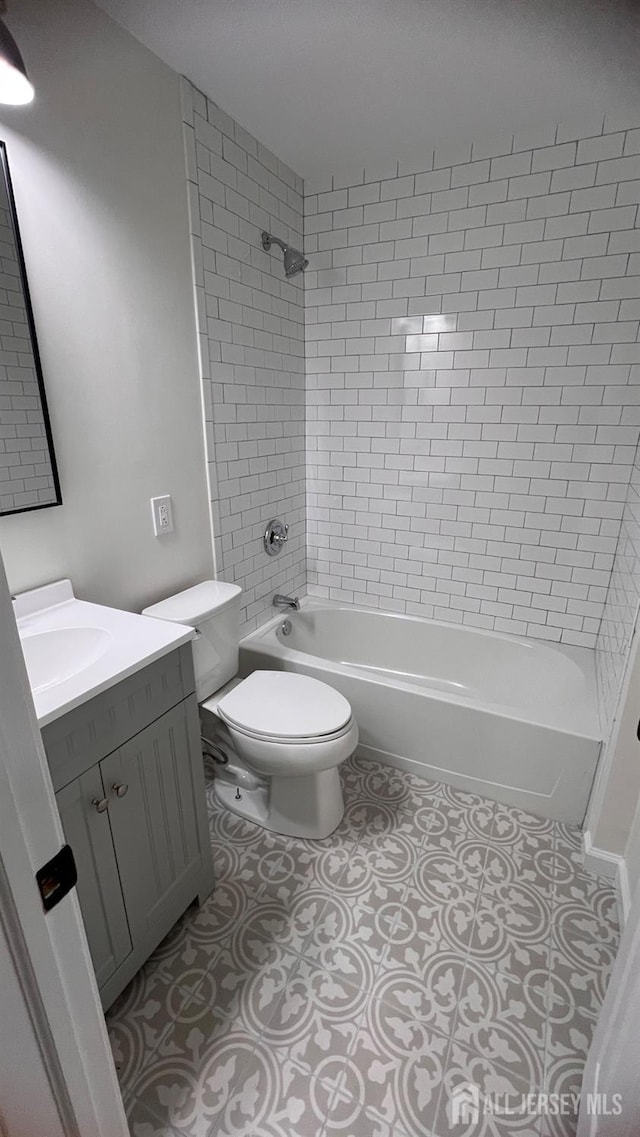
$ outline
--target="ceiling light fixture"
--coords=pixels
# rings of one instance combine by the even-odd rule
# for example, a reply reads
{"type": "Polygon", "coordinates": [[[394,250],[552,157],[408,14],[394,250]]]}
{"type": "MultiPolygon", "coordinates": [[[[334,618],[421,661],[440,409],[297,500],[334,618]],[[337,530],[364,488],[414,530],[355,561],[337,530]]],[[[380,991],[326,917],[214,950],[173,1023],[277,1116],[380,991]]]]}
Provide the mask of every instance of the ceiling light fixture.
{"type": "MultiPolygon", "coordinates": [[[[19,49],[12,35],[6,26],[4,20],[0,18],[0,104],[20,105],[29,104],[33,100],[35,92],[34,88],[28,77],[25,65],[19,49]]],[[[7,7],[6,0],[0,0],[0,17],[4,17],[7,7]]]]}

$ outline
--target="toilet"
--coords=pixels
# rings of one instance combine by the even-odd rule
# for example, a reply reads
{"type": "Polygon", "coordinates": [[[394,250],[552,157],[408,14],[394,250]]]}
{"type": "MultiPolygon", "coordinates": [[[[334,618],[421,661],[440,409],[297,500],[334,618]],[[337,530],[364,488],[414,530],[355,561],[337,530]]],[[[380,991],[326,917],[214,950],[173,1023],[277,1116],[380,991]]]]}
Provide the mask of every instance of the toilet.
{"type": "Polygon", "coordinates": [[[218,581],[206,581],[144,609],[143,615],[191,626],[197,632],[192,647],[203,744],[220,765],[213,792],[225,807],[268,829],[289,836],[320,839],[329,835],[340,823],[344,810],[338,767],[354,752],[358,742],[358,729],[348,701],[332,687],[309,676],[285,671],[256,671],[243,679],[238,679],[240,586],[218,581]]]}

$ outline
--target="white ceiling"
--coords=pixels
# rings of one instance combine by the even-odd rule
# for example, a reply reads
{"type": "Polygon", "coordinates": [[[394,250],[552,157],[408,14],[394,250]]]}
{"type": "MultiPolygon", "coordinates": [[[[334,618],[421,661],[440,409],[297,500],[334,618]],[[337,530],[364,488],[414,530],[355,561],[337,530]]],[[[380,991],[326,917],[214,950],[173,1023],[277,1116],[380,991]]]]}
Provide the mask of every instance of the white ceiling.
{"type": "Polygon", "coordinates": [[[640,108],[640,43],[637,0],[97,0],[100,6],[177,71],[184,74],[269,148],[304,177],[400,158],[411,158],[438,142],[461,140],[547,122],[586,116],[595,110],[640,108]]]}

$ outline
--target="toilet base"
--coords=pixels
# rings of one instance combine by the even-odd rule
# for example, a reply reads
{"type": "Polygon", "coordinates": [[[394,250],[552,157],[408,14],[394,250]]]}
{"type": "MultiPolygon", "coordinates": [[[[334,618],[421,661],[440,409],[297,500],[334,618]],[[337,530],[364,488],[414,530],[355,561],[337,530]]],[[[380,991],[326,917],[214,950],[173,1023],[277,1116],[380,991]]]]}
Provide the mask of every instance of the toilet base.
{"type": "Polygon", "coordinates": [[[338,768],[333,768],[302,776],[271,777],[264,785],[247,789],[216,778],[214,785],[215,798],[227,809],[273,832],[288,836],[319,840],[328,837],[342,821],[344,806],[338,768]]]}
{"type": "Polygon", "coordinates": [[[214,783],[214,797],[225,808],[265,828],[269,828],[268,823],[268,790],[264,785],[256,788],[241,788],[216,776],[214,783]]]}

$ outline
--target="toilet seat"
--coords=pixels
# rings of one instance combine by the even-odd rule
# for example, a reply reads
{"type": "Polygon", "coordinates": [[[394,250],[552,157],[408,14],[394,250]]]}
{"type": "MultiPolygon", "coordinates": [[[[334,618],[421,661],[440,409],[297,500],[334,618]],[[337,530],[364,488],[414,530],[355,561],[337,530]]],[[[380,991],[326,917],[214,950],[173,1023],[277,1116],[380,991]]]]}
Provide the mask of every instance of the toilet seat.
{"type": "Polygon", "coordinates": [[[300,746],[327,743],[343,738],[352,728],[353,721],[351,717],[342,729],[328,734],[312,736],[290,736],[282,734],[277,736],[261,734],[257,732],[248,730],[226,720],[229,727],[233,732],[246,738],[270,744],[276,743],[287,746],[287,744],[300,746]]]}
{"type": "Polygon", "coordinates": [[[256,671],[231,690],[217,705],[217,712],[227,725],[246,737],[267,742],[307,744],[327,742],[340,738],[349,731],[352,721],[352,712],[348,701],[338,692],[327,684],[307,676],[289,672],[271,671],[256,671]]]}

